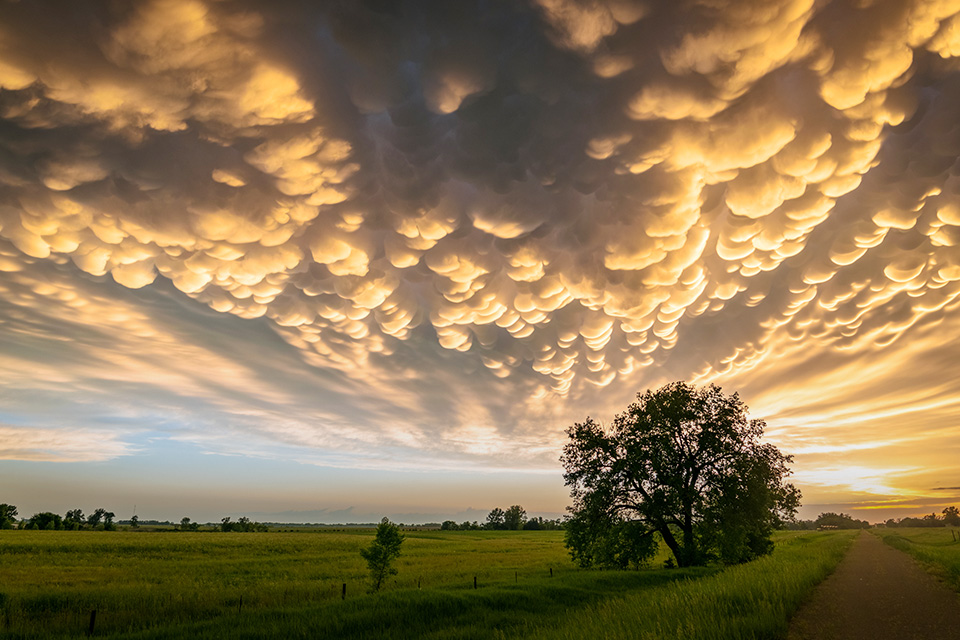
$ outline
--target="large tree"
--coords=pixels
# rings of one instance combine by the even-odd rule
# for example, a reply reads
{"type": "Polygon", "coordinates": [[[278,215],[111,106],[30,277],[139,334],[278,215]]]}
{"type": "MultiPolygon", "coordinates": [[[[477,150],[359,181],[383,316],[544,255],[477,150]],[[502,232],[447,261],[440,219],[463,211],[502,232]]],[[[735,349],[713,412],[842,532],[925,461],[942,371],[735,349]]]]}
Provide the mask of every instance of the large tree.
{"type": "Polygon", "coordinates": [[[4,503],[0,505],[0,529],[11,529],[16,522],[16,518],[18,514],[17,506],[4,503]]]}
{"type": "Polygon", "coordinates": [[[727,396],[715,385],[698,388],[679,381],[643,394],[616,418],[608,431],[590,418],[567,429],[569,438],[561,459],[574,502],[565,540],[575,560],[585,566],[594,565],[624,567],[641,563],[654,555],[657,546],[654,534],[658,534],[671,551],[679,566],[691,566],[717,559],[726,563],[744,562],[772,550],[771,532],[796,513],[801,493],[786,481],[792,459],[770,444],[761,443],[764,421],[747,419],[747,408],[736,394],[727,396]]]}

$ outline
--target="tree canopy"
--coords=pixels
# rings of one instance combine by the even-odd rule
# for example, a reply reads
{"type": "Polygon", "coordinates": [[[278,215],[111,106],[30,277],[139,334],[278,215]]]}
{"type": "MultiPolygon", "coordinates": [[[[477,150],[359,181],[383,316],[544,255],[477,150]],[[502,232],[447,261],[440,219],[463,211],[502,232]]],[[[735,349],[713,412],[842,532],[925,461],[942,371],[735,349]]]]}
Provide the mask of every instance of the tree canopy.
{"type": "Polygon", "coordinates": [[[826,512],[820,514],[815,521],[816,528],[855,529],[862,529],[869,528],[870,524],[865,520],[858,520],[849,515],[842,513],[826,512]]]}
{"type": "Polygon", "coordinates": [[[955,506],[949,506],[944,508],[942,512],[945,524],[951,526],[960,526],[960,509],[955,506]]]}
{"type": "Polygon", "coordinates": [[[951,526],[951,527],[960,526],[960,509],[956,506],[949,506],[943,509],[940,517],[935,513],[928,514],[921,517],[904,517],[900,519],[889,519],[885,522],[885,526],[890,527],[926,527],[924,528],[951,526]]]}
{"type": "Polygon", "coordinates": [[[16,518],[18,514],[17,506],[4,503],[0,505],[0,529],[11,529],[16,522],[16,518]]]}
{"type": "Polygon", "coordinates": [[[523,529],[527,521],[526,511],[521,505],[512,505],[505,511],[498,507],[490,511],[482,528],[494,530],[516,530],[523,529]]]}
{"type": "Polygon", "coordinates": [[[113,521],[115,514],[102,508],[97,508],[92,514],[87,517],[87,524],[94,528],[98,528],[102,523],[104,530],[111,530],[115,529],[113,521]]]}
{"type": "Polygon", "coordinates": [[[575,560],[584,566],[596,565],[626,568],[647,561],[657,551],[656,532],[670,549],[679,566],[699,565],[715,559],[727,563],[743,562],[772,551],[771,532],[795,514],[800,498],[799,490],[785,481],[792,459],[761,440],[765,422],[747,419],[747,408],[736,393],[727,397],[715,384],[699,388],[677,381],[654,391],[647,390],[615,418],[609,431],[590,418],[567,429],[568,439],[561,460],[573,502],[565,540],[575,560]]]}
{"type": "Polygon", "coordinates": [[[33,515],[28,521],[27,528],[31,529],[50,530],[60,530],[63,528],[62,523],[62,518],[57,514],[50,512],[42,512],[33,515]]]}

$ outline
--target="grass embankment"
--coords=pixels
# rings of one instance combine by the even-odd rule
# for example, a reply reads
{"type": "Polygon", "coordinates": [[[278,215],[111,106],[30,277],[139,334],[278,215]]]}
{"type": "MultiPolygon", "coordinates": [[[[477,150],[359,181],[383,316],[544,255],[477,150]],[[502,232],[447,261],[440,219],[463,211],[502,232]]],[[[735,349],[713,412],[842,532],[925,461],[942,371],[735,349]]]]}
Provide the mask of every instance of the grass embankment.
{"type": "Polygon", "coordinates": [[[836,564],[850,540],[845,534],[782,534],[773,556],[741,567],[627,572],[579,571],[570,562],[559,532],[408,532],[396,579],[380,594],[366,594],[366,570],[358,551],[373,539],[370,530],[341,533],[175,534],[0,532],[0,606],[4,621],[0,637],[31,638],[83,635],[92,609],[97,611],[95,635],[149,638],[230,637],[442,638],[597,637],[655,637],[746,638],[756,629],[755,637],[774,637],[786,627],[786,619],[808,590],[836,564]],[[348,585],[347,600],[340,600],[344,582],[348,585]]]}
{"type": "Polygon", "coordinates": [[[881,528],[873,530],[886,543],[913,556],[930,572],[944,579],[954,589],[960,592],[960,530],[948,528],[881,528]]]}

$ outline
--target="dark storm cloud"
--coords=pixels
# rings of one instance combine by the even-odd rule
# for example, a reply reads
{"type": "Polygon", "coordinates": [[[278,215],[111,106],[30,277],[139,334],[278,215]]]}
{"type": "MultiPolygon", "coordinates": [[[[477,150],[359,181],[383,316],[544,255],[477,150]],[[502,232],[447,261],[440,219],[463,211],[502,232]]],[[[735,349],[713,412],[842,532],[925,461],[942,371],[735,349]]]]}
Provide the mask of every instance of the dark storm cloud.
{"type": "MultiPolygon", "coordinates": [[[[955,318],[960,286],[959,121],[960,6],[953,2],[816,2],[805,0],[653,3],[628,1],[255,3],[160,0],[135,4],[23,2],[0,7],[0,262],[6,290],[27,292],[7,300],[7,315],[39,328],[62,288],[49,282],[51,263],[79,299],[87,292],[76,273],[110,278],[123,288],[158,287],[158,276],[200,304],[271,327],[315,369],[343,377],[342,406],[364,406],[366,393],[404,412],[397,425],[357,418],[358,451],[391,447],[497,457],[522,440],[538,457],[548,455],[567,414],[625,400],[638,385],[673,375],[703,380],[752,379],[759,394],[786,388],[750,378],[759,366],[771,380],[817,382],[811,354],[825,352],[843,360],[881,352],[899,363],[907,352],[889,347],[955,318]]],[[[323,448],[328,429],[299,421],[289,427],[294,442],[323,448]]],[[[78,314],[71,332],[95,331],[102,320],[78,314]]],[[[129,349],[153,353],[155,340],[145,333],[129,349]]],[[[93,363],[111,348],[81,341],[93,363]]],[[[206,397],[235,401],[227,391],[202,385],[206,397]]],[[[876,386],[896,394],[896,376],[879,377],[876,386]]],[[[235,387],[246,392],[262,385],[254,374],[235,387]]],[[[873,444],[897,440],[891,431],[873,444]]],[[[956,398],[953,386],[937,396],[956,398]]]]}

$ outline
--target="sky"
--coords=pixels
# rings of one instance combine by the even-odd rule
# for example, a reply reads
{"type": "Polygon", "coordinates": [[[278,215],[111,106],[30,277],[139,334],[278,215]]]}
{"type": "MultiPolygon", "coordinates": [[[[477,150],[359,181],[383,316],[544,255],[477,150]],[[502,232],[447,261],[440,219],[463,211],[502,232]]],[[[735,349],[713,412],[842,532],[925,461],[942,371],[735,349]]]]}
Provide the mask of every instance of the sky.
{"type": "Polygon", "coordinates": [[[640,392],[678,379],[735,391],[767,426],[766,439],[794,458],[792,479],[804,494],[803,518],[838,510],[873,521],[938,511],[960,497],[960,0],[421,0],[282,0],[0,1],[0,6],[0,500],[17,505],[21,514],[105,506],[121,518],[214,520],[227,515],[309,522],[481,520],[491,508],[522,504],[529,513],[558,517],[569,503],[558,458],[569,426],[589,416],[608,424],[640,392]]]}

